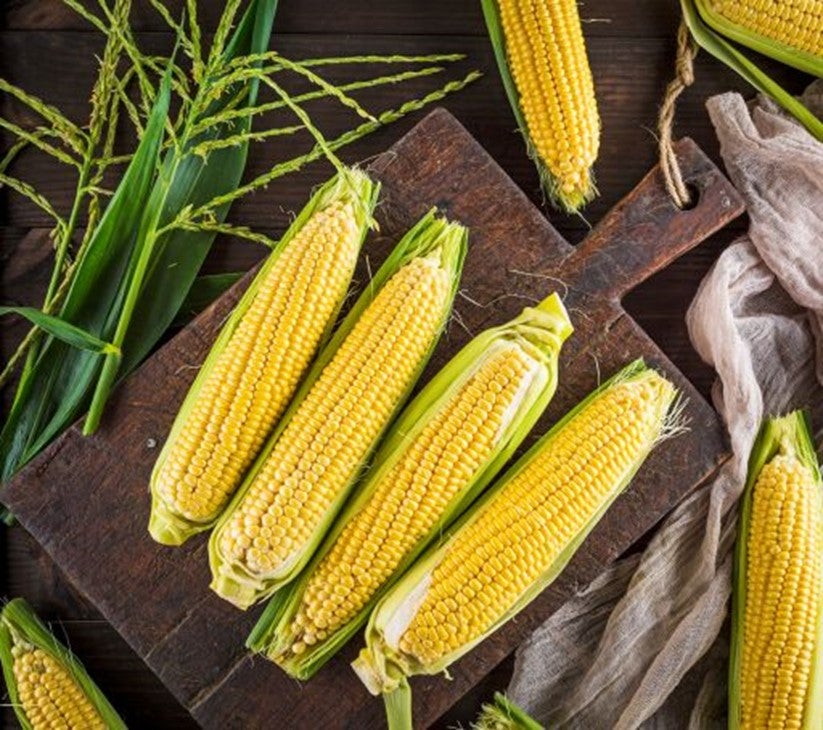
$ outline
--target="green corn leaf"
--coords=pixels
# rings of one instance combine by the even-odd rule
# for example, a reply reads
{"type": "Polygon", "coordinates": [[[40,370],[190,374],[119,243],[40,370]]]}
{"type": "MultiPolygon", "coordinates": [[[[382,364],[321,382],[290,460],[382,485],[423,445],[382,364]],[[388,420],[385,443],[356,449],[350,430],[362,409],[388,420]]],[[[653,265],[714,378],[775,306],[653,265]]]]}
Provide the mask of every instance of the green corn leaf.
{"type": "MultiPolygon", "coordinates": [[[[551,400],[557,385],[557,362],[562,344],[573,331],[568,316],[557,294],[553,294],[534,308],[527,308],[517,317],[506,324],[488,329],[473,339],[433,378],[398,418],[385,438],[369,469],[369,473],[298,581],[276,594],[247,641],[248,646],[258,652],[263,652],[291,675],[301,679],[309,679],[364,624],[376,602],[424,549],[441,535],[443,530],[473,502],[515,452],[551,400]],[[321,563],[334,547],[346,528],[392,478],[393,471],[415,446],[419,434],[442,413],[454,409],[464,388],[483,366],[513,353],[529,364],[505,419],[496,428],[496,437],[478,467],[454,494],[441,513],[435,514],[430,528],[393,568],[392,577],[375,589],[352,620],[297,654],[292,649],[300,638],[294,619],[303,604],[307,586],[321,563]]],[[[455,438],[470,437],[468,431],[457,431],[455,438]]]]}
{"type": "Polygon", "coordinates": [[[203,275],[196,277],[177,315],[172,323],[171,328],[179,328],[184,326],[221,296],[243,276],[245,272],[230,272],[226,273],[203,275]]]}
{"type": "MultiPolygon", "coordinates": [[[[141,288],[141,294],[135,306],[123,346],[122,375],[128,373],[146,356],[175,318],[217,234],[211,231],[171,230],[159,236],[154,245],[154,254],[141,288]]],[[[188,204],[196,208],[207,201],[231,191],[239,185],[246,162],[249,143],[212,152],[205,161],[192,150],[204,141],[247,133],[250,128],[250,118],[241,118],[230,124],[207,130],[193,139],[175,169],[158,223],[158,229],[168,225],[188,204]]],[[[227,60],[267,50],[278,0],[252,0],[225,52],[227,60]]],[[[254,105],[257,93],[257,81],[251,81],[244,105],[254,105]]],[[[224,205],[214,211],[215,222],[223,222],[230,206],[224,205]]],[[[206,112],[208,116],[218,113],[227,102],[220,100],[206,112]]],[[[172,167],[171,152],[164,163],[166,171],[172,167]]]]}
{"type": "MultiPolygon", "coordinates": [[[[372,279],[318,357],[294,398],[291,405],[280,421],[232,500],[215,527],[209,543],[209,556],[213,579],[211,587],[222,597],[243,609],[266,597],[295,578],[306,565],[324,537],[384,432],[391,423],[383,423],[381,432],[355,467],[354,472],[318,521],[305,545],[300,546],[294,558],[270,575],[260,576],[251,574],[246,568],[223,555],[220,545],[222,531],[245,496],[282,433],[344,341],[382,288],[396,272],[416,257],[436,256],[438,267],[449,275],[450,290],[441,313],[441,330],[445,326],[458,285],[466,252],[468,232],[462,225],[448,222],[431,211],[407,232],[372,279]]],[[[401,398],[393,405],[393,415],[398,412],[429,358],[437,341],[436,335],[428,344],[428,350],[415,365],[414,371],[401,398]]]]}
{"type": "Polygon", "coordinates": [[[24,599],[16,598],[5,605],[0,613],[0,661],[11,707],[24,730],[35,730],[21,703],[18,685],[13,669],[15,652],[33,649],[39,649],[52,657],[72,676],[109,730],[126,730],[126,725],[74,654],[59,642],[36,615],[24,599]]]}
{"type": "Polygon", "coordinates": [[[15,314],[25,318],[38,327],[62,342],[76,348],[100,354],[111,354],[116,355],[120,352],[116,347],[58,317],[46,314],[40,310],[32,307],[16,306],[0,306],[0,316],[8,314],[15,314]]]}
{"type": "MultiPolygon", "coordinates": [[[[136,240],[136,233],[151,191],[168,110],[170,92],[167,83],[160,90],[139,146],[87,247],[77,266],[76,273],[59,314],[59,318],[106,342],[112,342],[113,328],[123,300],[123,281],[136,240]]],[[[26,371],[19,385],[11,411],[0,435],[0,464],[2,468],[2,480],[6,481],[77,417],[88,404],[89,394],[105,356],[75,348],[51,336],[43,345],[32,368],[26,371]]]]}
{"type": "Polygon", "coordinates": [[[814,115],[810,110],[773,80],[734,46],[706,25],[701,18],[695,6],[695,0],[681,0],[682,14],[691,34],[699,46],[734,70],[758,91],[770,97],[800,122],[817,139],[823,142],[823,122],[814,115]]]}

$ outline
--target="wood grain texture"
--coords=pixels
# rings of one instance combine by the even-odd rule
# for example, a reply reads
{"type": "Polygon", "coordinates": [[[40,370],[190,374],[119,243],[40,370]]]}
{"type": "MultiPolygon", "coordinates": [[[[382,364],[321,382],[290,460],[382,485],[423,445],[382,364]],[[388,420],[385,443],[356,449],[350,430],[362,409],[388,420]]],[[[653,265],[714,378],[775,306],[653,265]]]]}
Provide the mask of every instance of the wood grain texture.
{"type": "MultiPolygon", "coordinates": [[[[678,211],[667,198],[656,169],[575,249],[562,239],[505,173],[446,111],[435,111],[369,168],[385,185],[379,214],[382,233],[365,244],[372,267],[384,257],[399,234],[432,204],[471,227],[471,242],[457,307],[462,328],[453,323],[439,345],[422,383],[476,332],[511,317],[527,303],[544,297],[560,279],[567,288],[566,300],[577,329],[561,357],[561,385],[535,436],[597,384],[599,373],[609,374],[640,354],[673,378],[689,399],[690,433],[663,445],[650,458],[631,487],[597,527],[561,578],[524,612],[454,667],[452,683],[433,677],[414,681],[417,724],[427,727],[499,663],[535,627],[660,519],[676,502],[714,471],[725,455],[722,431],[714,411],[620,307],[623,293],[741,213],[741,200],[712,163],[688,140],[679,144],[679,155],[688,180],[702,192],[694,210],[678,211]]],[[[227,312],[239,296],[243,282],[164,347],[115,393],[98,435],[84,440],[76,427],[49,448],[0,494],[85,598],[97,608],[202,726],[210,728],[317,727],[379,727],[383,706],[367,694],[346,665],[358,647],[356,640],[309,683],[301,687],[268,662],[247,657],[241,645],[261,609],[242,614],[210,592],[204,536],[175,551],[153,543],[146,532],[149,504],[146,485],[154,461],[187,388],[227,312]]]]}

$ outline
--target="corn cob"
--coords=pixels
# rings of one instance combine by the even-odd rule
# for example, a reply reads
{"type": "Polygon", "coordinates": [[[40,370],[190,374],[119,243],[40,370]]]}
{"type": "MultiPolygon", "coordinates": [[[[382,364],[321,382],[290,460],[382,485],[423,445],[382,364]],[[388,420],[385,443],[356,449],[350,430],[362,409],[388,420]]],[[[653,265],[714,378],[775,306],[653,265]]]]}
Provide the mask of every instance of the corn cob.
{"type": "Polygon", "coordinates": [[[496,692],[492,703],[484,704],[476,722],[471,725],[472,730],[546,730],[543,726],[532,718],[523,710],[511,701],[503,694],[496,692]]]}
{"type": "Polygon", "coordinates": [[[672,430],[669,412],[677,391],[670,382],[638,360],[597,390],[548,432],[448,534],[441,545],[428,550],[376,605],[366,630],[366,646],[352,666],[372,693],[384,693],[390,728],[411,728],[411,702],[407,676],[439,673],[517,613],[553,581],[612,502],[622,492],[655,444],[672,430]]]}
{"type": "Polygon", "coordinates": [[[313,675],[367,619],[370,608],[419,553],[465,508],[508,460],[547,405],[556,388],[558,351],[573,328],[556,293],[505,325],[485,331],[465,347],[412,402],[394,426],[374,460],[369,475],[302,577],[289,589],[277,593],[252,634],[247,645],[277,662],[290,674],[303,680],[313,675]]]}
{"type": "Polygon", "coordinates": [[[696,0],[697,9],[704,21],[720,34],[768,56],[817,76],[823,75],[823,3],[819,0],[696,0]]]}
{"type": "Polygon", "coordinates": [[[503,82],[530,154],[536,161],[544,190],[558,207],[574,213],[596,195],[591,169],[598,155],[600,126],[593,80],[589,65],[576,0],[482,0],[483,11],[503,82]]]}
{"type": "Polygon", "coordinates": [[[467,232],[463,227],[429,214],[407,233],[318,360],[260,458],[213,533],[209,545],[214,591],[243,609],[292,580],[311,558],[379,439],[403,403],[429,357],[450,312],[464,258],[467,232]]]}
{"type": "Polygon", "coordinates": [[[327,336],[344,300],[380,188],[359,170],[347,169],[318,190],[278,244],[223,329],[186,398],[156,464],[151,479],[152,505],[149,530],[155,541],[177,546],[196,533],[208,529],[215,523],[289,403],[318,348],[327,336]]]}
{"type": "Polygon", "coordinates": [[[107,730],[119,730],[127,727],[71,652],[59,643],[37,617],[23,599],[18,598],[9,602],[0,613],[0,659],[11,705],[24,730],[56,730],[60,729],[107,730]]]}
{"type": "Polygon", "coordinates": [[[823,728],[823,653],[820,648],[823,631],[823,483],[804,413],[796,412],[782,418],[766,420],[752,454],[747,485],[742,502],[737,545],[730,679],[729,727],[750,730],[770,728],[808,730],[823,728]]]}

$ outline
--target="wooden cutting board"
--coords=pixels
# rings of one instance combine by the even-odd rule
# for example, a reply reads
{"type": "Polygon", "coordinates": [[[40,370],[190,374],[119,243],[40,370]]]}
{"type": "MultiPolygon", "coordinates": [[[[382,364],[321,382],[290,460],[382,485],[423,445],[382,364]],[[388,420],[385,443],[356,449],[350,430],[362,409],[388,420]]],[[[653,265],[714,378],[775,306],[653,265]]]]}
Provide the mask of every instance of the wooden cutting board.
{"type": "MultiPolygon", "coordinates": [[[[422,380],[427,379],[477,332],[508,319],[555,288],[562,292],[577,330],[562,352],[560,386],[550,408],[526,446],[605,377],[639,355],[666,372],[687,395],[690,432],[659,447],[583,546],[562,576],[520,615],[452,668],[453,681],[432,677],[413,679],[416,725],[422,728],[434,721],[579,588],[588,583],[718,467],[726,456],[722,428],[714,411],[620,307],[622,295],[743,212],[740,197],[711,161],[689,139],[679,143],[678,154],[686,179],[698,197],[689,211],[676,210],[664,190],[659,170],[654,170],[575,248],[569,245],[467,132],[445,110],[436,110],[369,167],[384,184],[378,215],[382,233],[368,240],[365,247],[372,268],[382,260],[398,237],[420,215],[434,205],[471,228],[469,252],[454,316],[422,380]]],[[[128,378],[112,398],[99,433],[84,439],[77,426],[66,433],[0,493],[0,498],[50,554],[79,592],[99,609],[200,724],[208,728],[369,728],[382,726],[383,703],[368,694],[348,666],[361,644],[355,639],[310,682],[300,685],[267,661],[247,656],[242,645],[261,608],[243,614],[210,592],[205,535],[176,550],[158,545],[147,536],[149,474],[178,408],[224,318],[249,281],[248,276],[128,378]]],[[[358,282],[366,281],[366,268],[360,267],[358,282]]]]}

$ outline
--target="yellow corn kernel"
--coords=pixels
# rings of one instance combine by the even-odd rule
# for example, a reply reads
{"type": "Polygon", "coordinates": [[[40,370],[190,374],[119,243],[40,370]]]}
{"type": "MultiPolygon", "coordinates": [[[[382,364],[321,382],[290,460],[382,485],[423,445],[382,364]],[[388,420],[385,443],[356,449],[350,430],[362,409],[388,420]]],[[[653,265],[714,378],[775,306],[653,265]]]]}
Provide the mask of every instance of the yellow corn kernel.
{"type": "Polygon", "coordinates": [[[823,519],[820,508],[819,487],[811,469],[793,454],[785,453],[776,456],[763,467],[754,485],[751,515],[746,542],[746,595],[743,626],[743,648],[740,675],[740,727],[744,730],[779,728],[785,730],[806,728],[804,717],[809,696],[823,597],[823,583],[821,579],[821,557],[823,553],[823,519]]]}
{"type": "Polygon", "coordinates": [[[298,559],[331,506],[351,482],[413,380],[442,325],[451,290],[450,274],[441,267],[438,256],[414,258],[397,272],[378,293],[334,355],[295,412],[247,492],[213,539],[217,539],[222,560],[242,566],[250,575],[266,577],[276,573],[298,559]]]}
{"type": "Polygon", "coordinates": [[[22,711],[34,730],[99,730],[105,730],[107,726],[80,686],[63,665],[43,650],[17,641],[12,648],[13,662],[13,672],[22,711]]]}
{"type": "Polygon", "coordinates": [[[346,526],[307,584],[302,602],[294,620],[295,644],[291,650],[297,654],[306,645],[312,645],[305,636],[332,633],[350,621],[394,573],[406,555],[428,535],[456,495],[463,491],[493,450],[509,412],[537,365],[517,344],[510,344],[485,361],[416,437],[398,461],[382,478],[368,502],[346,526]]]}
{"type": "Polygon", "coordinates": [[[823,56],[823,3],[819,0],[704,0],[708,10],[732,24],[753,34],[817,56],[823,56]]]}
{"type": "Polygon", "coordinates": [[[336,201],[313,214],[280,254],[260,285],[250,305],[224,349],[220,353],[156,477],[154,488],[167,509],[193,522],[210,524],[219,516],[289,402],[314,355],[329,322],[345,295],[359,252],[360,238],[353,202],[336,201]]]}
{"type": "Polygon", "coordinates": [[[599,120],[592,76],[588,61],[576,0],[498,0],[497,5],[505,42],[506,57],[518,94],[517,101],[525,121],[529,143],[548,173],[549,193],[567,210],[575,211],[593,197],[594,191],[591,169],[597,157],[599,146],[599,120]]]}
{"type": "Polygon", "coordinates": [[[479,512],[476,518],[457,531],[439,563],[433,568],[423,600],[399,638],[398,649],[424,666],[434,664],[473,642],[490,630],[554,563],[612,497],[634,465],[641,461],[661,434],[665,412],[675,393],[672,384],[651,370],[647,377],[616,383],[569,420],[479,512]]]}

